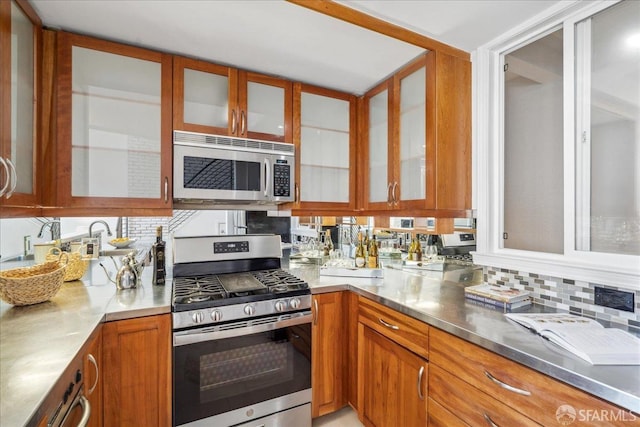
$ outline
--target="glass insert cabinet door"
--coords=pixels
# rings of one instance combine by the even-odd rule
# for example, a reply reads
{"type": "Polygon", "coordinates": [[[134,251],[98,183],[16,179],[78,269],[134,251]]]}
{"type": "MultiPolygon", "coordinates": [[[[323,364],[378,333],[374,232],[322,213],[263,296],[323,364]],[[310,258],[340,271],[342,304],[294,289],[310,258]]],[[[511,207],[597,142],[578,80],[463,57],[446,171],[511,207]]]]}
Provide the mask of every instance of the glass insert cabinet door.
{"type": "Polygon", "coordinates": [[[228,128],[229,108],[229,102],[228,98],[229,88],[229,79],[227,75],[211,73],[188,68],[184,68],[184,103],[183,107],[184,111],[184,122],[205,126],[221,128],[228,128]]]}
{"type": "Polygon", "coordinates": [[[421,200],[426,198],[426,101],[427,97],[426,88],[426,67],[424,66],[400,79],[400,103],[399,108],[400,146],[399,161],[400,175],[400,200],[421,200]]]}
{"type": "Polygon", "coordinates": [[[353,107],[353,102],[350,97],[345,95],[341,98],[322,95],[317,93],[303,92],[300,95],[300,156],[299,201],[304,202],[319,202],[349,204],[352,198],[351,166],[353,107]]]}
{"type": "Polygon", "coordinates": [[[75,197],[161,198],[161,63],[131,57],[77,46],[72,47],[72,176],[71,195],[75,197]]]}
{"type": "Polygon", "coordinates": [[[390,194],[390,182],[388,170],[389,168],[389,152],[388,148],[389,138],[389,90],[385,89],[368,99],[368,114],[369,126],[368,130],[369,146],[369,202],[374,203],[389,202],[390,194]]]}
{"type": "Polygon", "coordinates": [[[575,24],[577,53],[581,59],[576,62],[577,112],[576,142],[576,250],[640,256],[640,1],[623,1],[575,24]]]}

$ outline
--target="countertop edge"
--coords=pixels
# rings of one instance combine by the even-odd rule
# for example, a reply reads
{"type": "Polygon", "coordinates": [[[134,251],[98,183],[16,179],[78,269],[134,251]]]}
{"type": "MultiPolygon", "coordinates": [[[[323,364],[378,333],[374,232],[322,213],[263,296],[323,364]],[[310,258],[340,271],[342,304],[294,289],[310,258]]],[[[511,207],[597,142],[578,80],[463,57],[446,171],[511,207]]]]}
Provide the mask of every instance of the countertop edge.
{"type": "Polygon", "coordinates": [[[351,291],[357,294],[382,304],[397,311],[410,316],[426,323],[430,326],[435,327],[520,364],[590,394],[596,397],[636,413],[640,413],[640,397],[630,394],[564,368],[515,348],[503,345],[495,341],[472,332],[457,325],[414,310],[395,301],[380,296],[350,284],[337,284],[312,288],[312,294],[318,294],[343,291],[351,291]]]}

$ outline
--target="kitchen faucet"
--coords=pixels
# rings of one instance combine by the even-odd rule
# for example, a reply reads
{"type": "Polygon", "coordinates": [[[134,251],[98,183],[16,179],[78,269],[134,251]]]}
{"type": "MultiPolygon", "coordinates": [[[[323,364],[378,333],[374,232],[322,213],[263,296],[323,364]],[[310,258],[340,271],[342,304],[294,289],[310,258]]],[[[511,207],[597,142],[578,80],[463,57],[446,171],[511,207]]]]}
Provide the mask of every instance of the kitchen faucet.
{"type": "Polygon", "coordinates": [[[93,226],[97,223],[102,223],[106,228],[107,234],[108,236],[112,236],[112,233],[109,226],[107,222],[103,220],[98,220],[93,222],[92,222],[89,227],[89,237],[93,237],[92,230],[93,226]]]}
{"type": "Polygon", "coordinates": [[[41,227],[37,236],[38,238],[42,238],[46,227],[49,226],[51,234],[51,240],[59,240],[61,237],[61,233],[60,220],[54,218],[54,220],[46,221],[41,227]]]}

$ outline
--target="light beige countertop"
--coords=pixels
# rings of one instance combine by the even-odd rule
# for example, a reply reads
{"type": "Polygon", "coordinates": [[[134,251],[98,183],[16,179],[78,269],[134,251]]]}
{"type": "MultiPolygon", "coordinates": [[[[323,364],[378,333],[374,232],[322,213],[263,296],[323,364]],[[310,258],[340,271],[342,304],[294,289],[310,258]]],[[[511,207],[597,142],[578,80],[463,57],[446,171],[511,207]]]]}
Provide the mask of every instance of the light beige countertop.
{"type": "MultiPolygon", "coordinates": [[[[50,301],[29,306],[15,307],[0,301],[0,426],[23,426],[27,425],[68,365],[75,357],[101,322],[170,312],[171,286],[160,287],[151,285],[151,269],[146,269],[143,274],[142,286],[133,290],[116,291],[115,284],[109,282],[97,261],[93,261],[82,280],[64,283],[60,290],[50,301]]],[[[109,259],[105,264],[114,278],[114,266],[109,259]]]]}
{"type": "MultiPolygon", "coordinates": [[[[464,269],[448,266],[451,270],[442,272],[434,271],[414,271],[410,272],[384,268],[384,279],[367,279],[343,277],[320,276],[318,267],[307,267],[297,268],[293,264],[288,271],[308,282],[314,294],[333,291],[350,290],[424,322],[568,384],[634,412],[640,414],[640,366],[594,366],[522,327],[507,320],[501,310],[485,307],[464,298],[464,287],[483,282],[482,269],[464,269]]],[[[533,305],[513,312],[554,312],[554,309],[537,305],[533,305]]],[[[617,327],[613,324],[600,322],[607,327],[617,327]]],[[[631,332],[639,336],[637,330],[631,332]]]]}

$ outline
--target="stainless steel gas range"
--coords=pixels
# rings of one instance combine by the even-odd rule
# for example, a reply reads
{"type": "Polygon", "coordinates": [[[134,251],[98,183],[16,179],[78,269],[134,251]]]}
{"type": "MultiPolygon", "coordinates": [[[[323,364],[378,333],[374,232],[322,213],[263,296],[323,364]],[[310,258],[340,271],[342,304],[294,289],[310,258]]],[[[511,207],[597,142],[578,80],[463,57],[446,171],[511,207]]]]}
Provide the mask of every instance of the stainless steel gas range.
{"type": "Polygon", "coordinates": [[[308,284],[280,268],[281,250],[280,236],[272,235],[236,235],[174,238],[173,289],[173,364],[174,426],[311,426],[311,295],[308,284]]]}

